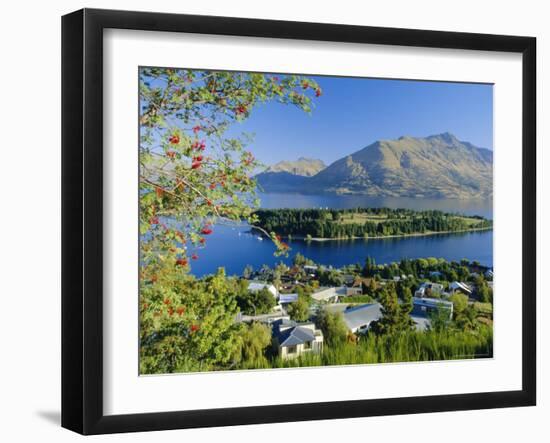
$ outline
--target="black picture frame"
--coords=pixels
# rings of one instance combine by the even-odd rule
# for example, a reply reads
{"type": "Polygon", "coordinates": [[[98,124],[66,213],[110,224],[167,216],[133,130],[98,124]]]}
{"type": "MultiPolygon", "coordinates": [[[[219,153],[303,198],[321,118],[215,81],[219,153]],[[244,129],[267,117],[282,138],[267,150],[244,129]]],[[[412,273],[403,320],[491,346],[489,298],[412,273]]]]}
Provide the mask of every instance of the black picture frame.
{"type": "Polygon", "coordinates": [[[524,406],[536,405],[536,117],[536,38],[525,37],[371,27],[173,14],[83,9],[64,16],[62,20],[62,426],[82,434],[95,434],[310,420],[524,406]],[[522,269],[523,273],[522,314],[522,390],[510,391],[314,403],[118,415],[103,415],[102,273],[103,259],[103,183],[103,110],[103,30],[109,28],[308,40],[508,52],[522,54],[523,74],[522,122],[523,188],[522,269]]]}

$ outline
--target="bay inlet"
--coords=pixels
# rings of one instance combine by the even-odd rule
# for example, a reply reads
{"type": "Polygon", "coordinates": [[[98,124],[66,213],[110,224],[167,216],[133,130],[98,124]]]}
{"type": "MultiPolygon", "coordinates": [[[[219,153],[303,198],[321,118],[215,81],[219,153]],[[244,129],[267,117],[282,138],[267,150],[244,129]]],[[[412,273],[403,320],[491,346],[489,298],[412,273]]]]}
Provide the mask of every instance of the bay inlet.
{"type": "MultiPolygon", "coordinates": [[[[336,267],[357,263],[364,264],[367,255],[374,258],[377,263],[388,263],[406,258],[434,257],[457,261],[465,258],[489,266],[493,265],[493,230],[419,236],[381,238],[334,240],[322,242],[315,241],[291,240],[289,257],[277,257],[273,255],[275,248],[273,243],[250,230],[250,226],[244,224],[239,226],[223,225],[216,225],[208,239],[207,247],[198,251],[199,259],[192,262],[192,273],[197,276],[202,276],[216,272],[218,268],[223,267],[228,275],[240,275],[246,265],[250,265],[256,269],[264,265],[273,266],[281,261],[290,265],[295,254],[299,253],[320,264],[336,267]]],[[[261,206],[268,209],[281,208],[326,208],[341,209],[359,207],[378,207],[401,208],[420,210],[435,209],[443,211],[468,215],[478,215],[492,219],[492,200],[458,200],[399,198],[379,198],[355,196],[327,195],[274,194],[260,194],[261,206]]]]}

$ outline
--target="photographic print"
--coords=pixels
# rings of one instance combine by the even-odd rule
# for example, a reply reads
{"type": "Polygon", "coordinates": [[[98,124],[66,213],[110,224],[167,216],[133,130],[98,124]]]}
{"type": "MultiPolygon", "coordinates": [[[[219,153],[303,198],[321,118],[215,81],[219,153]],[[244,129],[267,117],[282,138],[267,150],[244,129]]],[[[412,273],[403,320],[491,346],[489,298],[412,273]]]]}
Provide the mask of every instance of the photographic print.
{"type": "Polygon", "coordinates": [[[140,375],[238,370],[473,359],[493,357],[493,84],[205,70],[167,67],[139,67],[139,215],[140,219],[139,306],[140,333],[139,360],[140,375]]]}

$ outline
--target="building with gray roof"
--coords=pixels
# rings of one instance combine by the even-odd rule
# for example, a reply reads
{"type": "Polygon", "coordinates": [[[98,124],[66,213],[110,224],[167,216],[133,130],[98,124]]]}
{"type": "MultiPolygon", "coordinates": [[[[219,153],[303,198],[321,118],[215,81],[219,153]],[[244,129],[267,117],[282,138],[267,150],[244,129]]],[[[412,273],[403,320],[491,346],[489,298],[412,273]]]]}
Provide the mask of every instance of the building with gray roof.
{"type": "Polygon", "coordinates": [[[343,313],[344,320],[349,330],[354,333],[366,332],[372,322],[377,320],[382,317],[381,305],[378,303],[372,303],[348,308],[343,313]]]}
{"type": "Polygon", "coordinates": [[[309,352],[321,352],[323,345],[323,335],[321,331],[316,329],[314,323],[297,323],[286,318],[282,318],[273,322],[272,325],[273,343],[278,352],[279,356],[285,359],[294,358],[309,352]]]}

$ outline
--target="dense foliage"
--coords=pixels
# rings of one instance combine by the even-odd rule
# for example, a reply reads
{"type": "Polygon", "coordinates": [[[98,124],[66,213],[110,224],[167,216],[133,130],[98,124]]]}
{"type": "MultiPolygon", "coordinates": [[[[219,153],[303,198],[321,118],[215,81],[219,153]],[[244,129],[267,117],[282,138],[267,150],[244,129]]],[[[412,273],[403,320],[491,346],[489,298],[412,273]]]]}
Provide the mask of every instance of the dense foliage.
{"type": "MultiPolygon", "coordinates": [[[[287,307],[288,314],[296,321],[314,321],[317,328],[323,331],[325,345],[322,353],[305,355],[291,361],[283,361],[273,352],[270,326],[256,322],[244,323],[238,321],[239,313],[257,315],[270,312],[275,304],[273,294],[266,290],[249,291],[247,279],[226,276],[221,270],[215,275],[197,279],[184,272],[173,272],[174,262],[169,258],[142,269],[142,297],[144,301],[141,306],[141,351],[140,365],[142,373],[164,373],[274,367],[415,361],[489,356],[492,352],[492,303],[472,302],[466,295],[456,292],[447,299],[453,303],[453,315],[442,309],[430,314],[431,326],[428,331],[416,331],[410,316],[412,305],[412,292],[422,279],[416,277],[422,272],[456,272],[454,268],[477,269],[476,265],[465,260],[460,263],[450,262],[433,258],[402,261],[394,264],[376,265],[371,259],[367,259],[364,267],[351,265],[344,269],[364,284],[364,295],[344,297],[342,303],[381,303],[383,317],[372,324],[367,335],[356,336],[349,331],[340,312],[332,312],[318,305],[312,310],[312,299],[310,295],[316,286],[316,280],[297,285],[298,300],[287,307]],[[396,282],[381,278],[388,268],[395,268],[398,274],[409,272],[410,278],[396,282]],[[365,277],[365,270],[373,276],[365,277]]],[[[268,274],[263,270],[270,282],[290,270],[281,263],[268,274]]],[[[342,277],[343,270],[318,270],[319,277],[324,272],[342,277]]],[[[473,287],[477,284],[489,286],[481,274],[474,278],[473,287]]],[[[305,257],[297,257],[302,264],[313,262],[305,257]]],[[[481,298],[476,289],[475,297],[481,298]]]]}
{"type": "MultiPolygon", "coordinates": [[[[146,262],[156,256],[176,255],[183,269],[189,267],[189,259],[198,258],[198,250],[204,246],[216,223],[245,220],[255,222],[253,211],[259,203],[255,197],[256,184],[252,176],[259,163],[245,146],[252,140],[245,135],[237,136],[227,131],[230,127],[248,118],[256,107],[265,102],[272,101],[295,106],[307,112],[312,110],[312,97],[321,95],[320,87],[312,80],[294,75],[276,75],[143,67],[140,71],[139,93],[140,101],[140,141],[139,150],[140,172],[140,231],[143,236],[142,243],[154,243],[150,248],[142,247],[142,259],[146,262]]],[[[267,232],[281,251],[286,247],[273,233],[267,232]]]]}
{"type": "Polygon", "coordinates": [[[230,367],[238,361],[240,327],[235,321],[238,310],[235,294],[236,288],[232,281],[226,278],[223,271],[199,281],[183,273],[173,273],[173,262],[168,258],[166,262],[146,267],[142,275],[140,315],[140,368],[142,373],[164,373],[206,370],[217,368],[230,367]]]}
{"type": "MultiPolygon", "coordinates": [[[[409,283],[416,283],[417,280],[424,279],[441,283],[445,286],[449,282],[460,280],[461,281],[471,281],[477,286],[482,284],[486,285],[489,278],[483,276],[483,272],[487,269],[475,262],[470,263],[469,261],[464,259],[459,262],[455,261],[450,261],[440,258],[430,257],[426,258],[410,259],[404,258],[399,261],[381,265],[377,264],[373,258],[368,256],[362,268],[362,274],[366,277],[372,277],[388,279],[404,276],[412,276],[413,280],[409,279],[409,283]],[[479,269],[479,275],[472,279],[470,269],[479,269]]],[[[487,287],[488,293],[488,297],[492,298],[492,291],[487,287]]]]}
{"type": "MultiPolygon", "coordinates": [[[[256,355],[242,349],[251,341],[245,325],[234,322],[237,312],[268,311],[274,302],[272,298],[251,301],[244,295],[241,287],[222,273],[198,281],[189,275],[192,261],[198,260],[215,225],[220,223],[255,222],[253,211],[259,204],[255,196],[256,183],[252,177],[259,164],[247,146],[251,139],[247,135],[227,130],[248,118],[257,106],[269,101],[294,106],[306,112],[312,111],[312,98],[321,96],[321,89],[314,81],[300,76],[144,67],[139,72],[140,140],[139,144],[140,226],[140,367],[141,373],[160,373],[232,368],[246,360],[257,360],[256,355]]],[[[285,253],[288,248],[274,233],[264,232],[274,241],[276,253],[285,253]]]]}
{"type": "Polygon", "coordinates": [[[273,295],[268,289],[264,288],[258,291],[254,292],[248,290],[248,282],[245,280],[241,280],[239,284],[239,291],[236,297],[237,304],[241,313],[248,315],[255,315],[266,314],[270,312],[276,304],[276,301],[273,295]]]}
{"type": "Polygon", "coordinates": [[[293,360],[276,359],[272,362],[273,367],[317,366],[403,362],[462,359],[480,357],[491,357],[493,353],[492,327],[482,326],[476,332],[465,332],[457,330],[429,331],[409,331],[396,335],[372,335],[355,343],[350,341],[342,342],[336,346],[327,343],[322,354],[307,354],[293,360]]]}
{"type": "Polygon", "coordinates": [[[454,214],[450,214],[435,210],[417,211],[406,209],[374,208],[355,208],[351,209],[265,209],[254,211],[257,221],[256,225],[270,232],[275,231],[284,236],[296,236],[324,238],[372,237],[419,234],[431,232],[450,232],[465,231],[477,229],[489,229],[492,225],[492,221],[479,217],[467,217],[454,214]]]}

